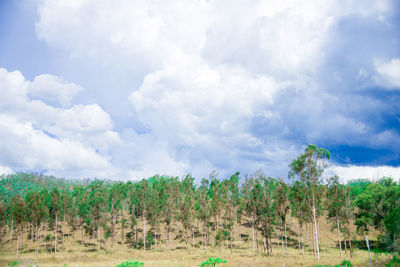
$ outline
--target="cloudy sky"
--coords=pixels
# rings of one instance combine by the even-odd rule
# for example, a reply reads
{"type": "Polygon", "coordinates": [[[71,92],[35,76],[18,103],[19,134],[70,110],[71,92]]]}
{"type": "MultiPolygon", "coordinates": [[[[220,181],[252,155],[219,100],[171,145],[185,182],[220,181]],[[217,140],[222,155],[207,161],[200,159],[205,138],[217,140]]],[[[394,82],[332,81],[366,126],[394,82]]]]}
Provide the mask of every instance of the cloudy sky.
{"type": "Polygon", "coordinates": [[[198,0],[174,1],[136,0],[1,0],[0,9],[0,172],[31,171],[72,178],[100,177],[116,179],[135,179],[157,174],[180,176],[188,172],[202,178],[215,169],[223,177],[239,170],[244,176],[262,168],[267,175],[287,177],[289,163],[311,143],[328,149],[333,154],[327,174],[337,173],[343,178],[369,177],[374,178],[384,175],[400,176],[400,6],[396,0],[335,1],[331,0],[282,1],[224,1],[198,0]]]}

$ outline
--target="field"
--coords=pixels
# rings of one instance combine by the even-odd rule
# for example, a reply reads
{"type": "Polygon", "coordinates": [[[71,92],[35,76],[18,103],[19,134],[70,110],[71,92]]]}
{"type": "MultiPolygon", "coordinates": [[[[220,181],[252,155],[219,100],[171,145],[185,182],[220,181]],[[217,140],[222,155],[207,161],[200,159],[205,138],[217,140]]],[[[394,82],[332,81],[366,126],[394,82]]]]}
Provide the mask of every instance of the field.
{"type": "MultiPolygon", "coordinates": [[[[290,218],[289,225],[288,256],[283,255],[284,251],[278,239],[273,239],[273,256],[264,256],[262,252],[263,242],[259,242],[258,252],[253,250],[251,240],[234,242],[234,248],[232,254],[223,244],[218,247],[211,246],[204,250],[200,244],[200,239],[196,238],[197,247],[193,248],[189,245],[186,249],[186,243],[180,243],[178,239],[174,239],[173,248],[169,253],[166,243],[159,244],[157,248],[145,251],[137,249],[131,249],[121,243],[119,238],[112,250],[110,240],[102,240],[100,253],[97,253],[96,241],[86,237],[84,244],[80,243],[78,233],[73,244],[71,237],[65,238],[64,249],[62,249],[62,242],[58,243],[60,250],[56,255],[47,252],[43,246],[37,255],[34,251],[32,242],[26,242],[22,252],[17,259],[15,253],[16,239],[9,243],[9,235],[4,235],[2,246],[0,250],[0,266],[6,266],[14,261],[18,261],[21,266],[114,266],[129,259],[134,259],[144,262],[146,266],[197,266],[209,257],[220,257],[226,259],[227,263],[220,266],[311,266],[317,264],[314,258],[310,240],[305,240],[306,245],[305,256],[297,249],[297,235],[294,219],[290,218]]],[[[368,266],[368,251],[355,248],[351,259],[349,251],[343,253],[343,259],[340,259],[339,252],[336,233],[330,231],[330,227],[325,220],[321,220],[320,228],[321,232],[321,259],[319,264],[333,265],[338,264],[344,259],[349,259],[356,266],[368,266]]],[[[383,263],[390,259],[389,255],[372,253],[372,258],[375,266],[381,266],[377,263],[383,263]]],[[[238,231],[244,235],[250,235],[251,229],[242,225],[238,231]]],[[[371,240],[375,238],[372,232],[371,240]]],[[[50,241],[46,245],[50,248],[50,241]]],[[[117,236],[120,237],[120,231],[117,236]]],[[[310,232],[307,237],[310,238],[310,232]]]]}

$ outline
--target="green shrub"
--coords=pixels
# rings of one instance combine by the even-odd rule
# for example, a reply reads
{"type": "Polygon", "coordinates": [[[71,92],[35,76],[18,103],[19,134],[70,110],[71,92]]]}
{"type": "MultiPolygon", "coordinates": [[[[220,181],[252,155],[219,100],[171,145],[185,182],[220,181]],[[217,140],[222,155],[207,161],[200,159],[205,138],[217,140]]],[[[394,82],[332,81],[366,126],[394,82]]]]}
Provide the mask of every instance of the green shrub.
{"type": "MultiPolygon", "coordinates": [[[[343,260],[340,264],[336,265],[333,266],[335,267],[353,267],[353,264],[348,260],[343,260]]],[[[314,265],[311,267],[329,267],[332,265],[314,265]]]]}
{"type": "Polygon", "coordinates": [[[139,261],[129,260],[127,261],[122,263],[116,266],[117,267],[139,267],[144,266],[144,263],[139,261]]]}
{"type": "Polygon", "coordinates": [[[217,258],[213,258],[209,257],[206,261],[202,262],[199,266],[201,267],[206,266],[214,266],[219,263],[226,263],[226,260],[222,259],[218,257],[217,258]]]}
{"type": "Polygon", "coordinates": [[[10,263],[9,262],[8,266],[16,266],[20,264],[20,262],[16,261],[14,261],[10,263]]]}
{"type": "Polygon", "coordinates": [[[400,266],[400,251],[397,253],[399,254],[399,258],[394,255],[393,254],[393,259],[388,263],[387,263],[386,267],[396,267],[400,266]]]}

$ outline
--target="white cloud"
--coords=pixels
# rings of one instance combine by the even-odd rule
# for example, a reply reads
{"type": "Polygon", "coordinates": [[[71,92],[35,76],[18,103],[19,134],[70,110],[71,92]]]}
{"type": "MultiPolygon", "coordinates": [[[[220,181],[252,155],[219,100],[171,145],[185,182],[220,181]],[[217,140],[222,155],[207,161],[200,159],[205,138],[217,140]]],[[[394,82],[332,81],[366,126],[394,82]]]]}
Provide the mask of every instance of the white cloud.
{"type": "Polygon", "coordinates": [[[5,174],[9,174],[13,173],[12,169],[7,167],[1,166],[0,167],[0,175],[5,174]]]}
{"type": "Polygon", "coordinates": [[[79,91],[83,90],[83,88],[73,83],[68,83],[59,77],[47,74],[41,74],[43,75],[36,76],[33,82],[28,84],[28,90],[29,94],[32,98],[36,98],[42,100],[51,104],[58,103],[65,107],[70,105],[71,100],[79,91]]]}
{"type": "MultiPolygon", "coordinates": [[[[30,100],[27,89],[32,83],[26,81],[20,72],[8,72],[0,67],[0,87],[1,91],[0,118],[0,126],[2,130],[0,134],[0,165],[7,170],[47,170],[47,173],[61,176],[76,177],[87,177],[91,176],[108,177],[115,176],[119,171],[111,163],[111,159],[108,152],[112,145],[120,143],[119,134],[112,130],[113,124],[108,114],[97,105],[75,105],[67,109],[53,107],[38,100],[30,100]]],[[[49,80],[49,85],[46,85],[46,80],[41,80],[42,86],[63,87],[64,83],[58,83],[59,79],[55,78],[49,80]]]]}
{"type": "MultiPolygon", "coordinates": [[[[290,160],[302,151],[300,142],[337,140],[343,142],[360,138],[360,143],[368,141],[368,126],[358,118],[348,116],[350,103],[353,109],[358,108],[352,96],[345,101],[333,92],[324,92],[324,87],[315,79],[326,59],[327,47],[332,40],[330,34],[343,18],[353,17],[384,18],[391,10],[390,1],[345,1],[303,1],[301,5],[296,1],[255,1],[251,2],[211,1],[112,1],[103,0],[63,1],[48,0],[41,3],[38,9],[39,19],[36,25],[37,36],[52,46],[67,51],[72,57],[84,62],[89,61],[102,66],[105,74],[111,77],[125,74],[131,83],[141,85],[132,89],[129,98],[133,106],[133,117],[146,127],[146,134],[138,134],[127,128],[122,138],[103,150],[112,152],[116,162],[127,165],[132,174],[138,175],[158,172],[169,174],[195,171],[202,175],[214,169],[231,171],[235,167],[251,172],[261,167],[272,174],[285,174],[290,160]],[[140,72],[142,82],[130,80],[129,77],[140,72]]],[[[47,131],[59,135],[64,132],[74,140],[83,140],[72,132],[86,132],[83,121],[69,114],[65,109],[60,116],[66,118],[68,130],[57,124],[53,127],[45,123],[47,131]]],[[[100,128],[99,132],[111,131],[111,126],[104,117],[88,129],[100,128]]],[[[376,103],[363,98],[356,98],[361,103],[368,103],[370,108],[381,107],[381,103],[376,103]]],[[[390,135],[385,134],[378,140],[383,140],[390,135]]],[[[71,113],[79,114],[76,107],[71,113]]]]}
{"type": "Polygon", "coordinates": [[[333,175],[337,174],[343,182],[348,182],[349,180],[362,178],[363,179],[377,180],[385,176],[394,178],[396,180],[400,178],[400,167],[382,166],[355,166],[351,165],[347,166],[340,166],[334,165],[326,169],[325,176],[333,175]]]}
{"type": "Polygon", "coordinates": [[[375,66],[377,73],[378,71],[379,76],[376,78],[378,83],[389,88],[394,88],[399,89],[400,87],[400,58],[394,58],[389,61],[388,62],[376,60],[375,62],[375,66]]]}

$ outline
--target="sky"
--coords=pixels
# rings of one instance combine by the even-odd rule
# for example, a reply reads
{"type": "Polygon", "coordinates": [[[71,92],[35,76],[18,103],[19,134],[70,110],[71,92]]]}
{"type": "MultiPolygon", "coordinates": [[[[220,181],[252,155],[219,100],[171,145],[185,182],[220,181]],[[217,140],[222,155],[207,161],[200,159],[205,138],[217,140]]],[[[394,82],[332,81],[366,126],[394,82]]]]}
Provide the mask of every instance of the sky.
{"type": "Polygon", "coordinates": [[[223,178],[240,171],[243,176],[251,175],[261,168],[267,176],[287,178],[289,165],[310,143],[328,149],[332,155],[325,176],[338,174],[344,181],[355,178],[400,177],[400,4],[394,0],[336,1],[332,0],[232,1],[190,0],[184,1],[74,0],[0,0],[0,174],[27,171],[69,178],[103,178],[124,180],[139,179],[157,174],[179,176],[190,174],[199,179],[207,176],[214,170],[223,178]]]}

